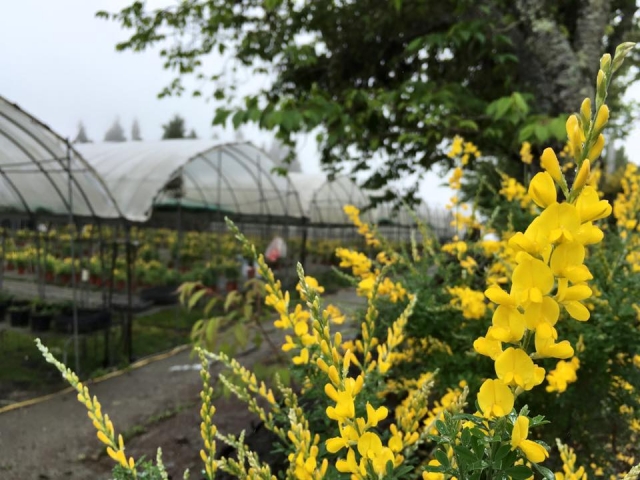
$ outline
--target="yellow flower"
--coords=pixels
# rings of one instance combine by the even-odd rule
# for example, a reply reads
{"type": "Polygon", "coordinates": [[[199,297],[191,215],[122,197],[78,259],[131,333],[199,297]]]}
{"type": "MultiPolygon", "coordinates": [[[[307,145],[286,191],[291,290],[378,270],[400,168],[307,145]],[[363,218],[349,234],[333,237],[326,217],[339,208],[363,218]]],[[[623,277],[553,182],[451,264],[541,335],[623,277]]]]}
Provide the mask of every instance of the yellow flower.
{"type": "Polygon", "coordinates": [[[555,343],[557,339],[557,332],[554,327],[545,322],[541,322],[536,329],[535,334],[535,346],[537,355],[542,358],[549,357],[553,358],[564,359],[572,357],[574,353],[574,350],[569,341],[565,340],[558,343],[555,343]]]}
{"type": "Polygon", "coordinates": [[[528,192],[533,201],[541,208],[545,208],[556,201],[557,197],[556,186],[551,175],[547,172],[540,172],[534,176],[530,183],[528,192]]]}
{"type": "Polygon", "coordinates": [[[527,141],[523,142],[519,154],[520,152],[521,159],[523,163],[527,164],[531,164],[533,159],[533,157],[531,153],[531,144],[527,141]]]}
{"type": "Polygon", "coordinates": [[[501,417],[509,414],[512,410],[514,406],[514,396],[510,388],[500,380],[496,379],[487,379],[481,386],[478,393],[478,403],[482,412],[485,417],[501,417]]]}
{"type": "Polygon", "coordinates": [[[539,463],[545,460],[549,455],[546,449],[541,445],[533,441],[527,439],[528,436],[529,420],[526,416],[518,416],[514,425],[511,442],[512,450],[519,448],[525,455],[530,462],[535,463],[539,463]]]}
{"type": "Polygon", "coordinates": [[[538,385],[544,380],[545,370],[534,363],[524,350],[510,347],[496,358],[495,363],[495,370],[499,379],[509,386],[519,387],[525,390],[529,390],[538,385]]]}

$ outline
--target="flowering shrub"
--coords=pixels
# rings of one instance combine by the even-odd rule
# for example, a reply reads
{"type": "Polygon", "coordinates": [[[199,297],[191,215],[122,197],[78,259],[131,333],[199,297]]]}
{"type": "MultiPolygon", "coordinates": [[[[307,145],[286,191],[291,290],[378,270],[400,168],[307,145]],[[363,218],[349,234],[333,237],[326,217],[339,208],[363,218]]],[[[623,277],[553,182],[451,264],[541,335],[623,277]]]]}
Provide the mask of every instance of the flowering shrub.
{"type": "MultiPolygon", "coordinates": [[[[586,478],[587,473],[614,475],[628,470],[635,457],[634,443],[640,422],[632,373],[640,367],[637,308],[632,300],[640,285],[635,281],[638,228],[636,216],[640,179],[632,170],[614,207],[616,225],[601,222],[612,214],[612,206],[600,197],[592,169],[604,146],[602,131],[608,120],[606,93],[613,74],[632,45],[624,43],[613,57],[602,57],[593,109],[589,98],[567,122],[568,154],[575,165],[576,177],[569,182],[552,148],[542,152],[541,167],[526,189],[504,177],[503,195],[530,218],[526,228],[491,232],[492,220],[480,223],[472,210],[468,216],[457,198],[452,202],[460,235],[466,230],[475,240],[457,238],[443,247],[422,227],[422,245],[414,240],[408,257],[389,248],[352,206],[344,209],[369,246],[382,250],[374,259],[351,249],[337,248],[340,267],[350,270],[358,293],[368,301],[357,336],[349,339],[338,330],[346,318],[338,307],[321,303],[322,286],[298,267],[300,303],[296,304],[246,237],[229,221],[233,234],[254,257],[264,284],[264,304],[276,311],[274,326],[284,332],[283,350],[291,355],[293,384],[290,388],[277,381],[269,387],[227,354],[197,348],[203,367],[201,423],[203,475],[212,480],[219,470],[241,478],[462,479],[529,479],[536,472],[544,478],[586,478]],[[279,441],[273,456],[283,453],[285,468],[259,457],[245,446],[244,435],[224,435],[216,429],[209,361],[220,362],[230,373],[220,375],[220,382],[259,417],[279,441]],[[612,438],[606,428],[592,428],[603,419],[628,423],[612,438]],[[235,448],[235,457],[217,455],[217,441],[235,448]],[[537,438],[559,438],[556,458],[549,445],[537,438]]],[[[141,465],[125,455],[125,446],[98,402],[70,370],[61,364],[38,342],[45,356],[75,388],[116,467],[115,478],[167,478],[161,463],[141,465]]],[[[481,152],[461,139],[455,139],[450,157],[461,160],[450,184],[459,189],[465,163],[481,152]]],[[[522,147],[523,162],[532,163],[530,148],[522,147]]],[[[192,289],[184,288],[192,302],[199,301],[192,289]]]]}

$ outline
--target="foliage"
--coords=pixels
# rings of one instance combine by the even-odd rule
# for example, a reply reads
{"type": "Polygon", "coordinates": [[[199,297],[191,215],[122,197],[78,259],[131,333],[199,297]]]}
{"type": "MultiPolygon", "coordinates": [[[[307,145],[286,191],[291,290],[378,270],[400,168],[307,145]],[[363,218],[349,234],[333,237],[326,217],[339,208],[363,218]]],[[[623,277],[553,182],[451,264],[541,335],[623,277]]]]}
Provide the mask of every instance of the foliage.
{"type": "Polygon", "coordinates": [[[131,129],[131,140],[134,141],[141,141],[142,139],[139,124],[137,119],[134,119],[131,129]]]}
{"type": "Polygon", "coordinates": [[[117,118],[105,134],[104,141],[107,142],[125,142],[126,138],[124,134],[124,130],[120,123],[120,120],[117,118]]]}
{"type": "MultiPolygon", "coordinates": [[[[274,131],[286,146],[292,146],[299,132],[316,132],[324,166],[338,168],[348,164],[355,170],[371,170],[372,158],[383,157],[386,164],[371,171],[366,186],[374,189],[445,160],[445,145],[458,133],[479,146],[486,156],[517,164],[516,143],[528,140],[536,147],[562,139],[566,117],[590,91],[585,87],[597,71],[590,60],[610,51],[623,39],[635,40],[638,35],[637,5],[632,1],[555,3],[542,1],[390,0],[360,0],[355,2],[254,0],[230,3],[224,0],[190,0],[154,10],[137,1],[116,13],[98,12],[98,16],[113,19],[131,31],[131,37],[117,45],[118,50],[142,51],[157,46],[166,68],[175,72],[176,77],[159,95],[180,95],[188,89],[183,77],[192,76],[197,80],[193,95],[211,97],[220,103],[213,124],[240,126],[249,122],[274,131]],[[266,85],[257,92],[238,88],[248,69],[251,78],[268,76],[266,85]],[[211,57],[223,58],[218,68],[211,70],[211,57]],[[211,88],[202,87],[209,80],[211,88]]],[[[611,105],[621,113],[620,97],[631,81],[616,85],[611,105]]],[[[638,57],[634,52],[629,65],[636,65],[638,57]]]]}
{"type": "Polygon", "coordinates": [[[162,125],[163,133],[162,140],[171,139],[181,139],[185,138],[186,134],[185,120],[177,114],[172,117],[167,124],[162,125]]]}
{"type": "MultiPolygon", "coordinates": [[[[614,57],[603,55],[598,73],[595,100],[585,99],[579,113],[567,119],[568,152],[576,177],[568,180],[552,147],[545,150],[540,159],[542,171],[534,176],[525,190],[503,177],[503,194],[512,207],[526,210],[532,219],[522,231],[499,231],[496,239],[482,238],[492,222],[481,223],[474,215],[456,215],[456,223],[475,237],[439,246],[424,226],[420,226],[422,245],[414,238],[409,255],[391,249],[352,205],[344,209],[369,247],[382,249],[374,258],[347,248],[336,249],[341,268],[350,270],[357,293],[368,300],[357,337],[349,338],[339,330],[346,317],[336,306],[322,303],[323,287],[298,265],[300,303],[294,306],[262,256],[230,220],[227,224],[243,247],[251,252],[264,283],[264,303],[278,314],[273,326],[285,334],[282,350],[291,353],[292,388],[276,382],[275,391],[228,354],[197,349],[202,364],[201,453],[205,478],[212,480],[219,470],[239,478],[466,479],[529,479],[536,473],[543,478],[585,478],[585,472],[599,476],[633,478],[638,467],[623,475],[636,460],[640,407],[635,389],[640,361],[637,296],[638,292],[640,175],[632,165],[614,206],[599,197],[597,168],[591,169],[604,147],[603,129],[608,121],[607,91],[611,77],[632,45],[622,44],[614,57]],[[246,446],[244,431],[238,436],[222,433],[216,428],[212,381],[208,366],[214,360],[227,369],[219,377],[222,384],[260,418],[275,438],[269,464],[246,446]],[[541,439],[557,434],[559,456],[551,460],[551,443],[541,439]],[[234,448],[235,456],[218,456],[217,441],[234,448]],[[595,224],[614,212],[615,224],[595,224]],[[452,358],[441,363],[439,353],[452,358]]],[[[109,454],[118,465],[114,472],[118,478],[160,477],[162,466],[143,466],[125,455],[124,445],[94,396],[38,342],[44,355],[76,390],[109,454]]],[[[451,184],[459,189],[464,165],[478,148],[458,138],[451,151],[452,160],[462,164],[452,175],[451,184]]],[[[183,300],[194,306],[208,293],[199,283],[183,286],[183,300]]]]}
{"type": "Polygon", "coordinates": [[[73,142],[75,144],[87,143],[91,143],[91,141],[88,137],[84,125],[81,121],[78,125],[78,132],[73,142]]]}

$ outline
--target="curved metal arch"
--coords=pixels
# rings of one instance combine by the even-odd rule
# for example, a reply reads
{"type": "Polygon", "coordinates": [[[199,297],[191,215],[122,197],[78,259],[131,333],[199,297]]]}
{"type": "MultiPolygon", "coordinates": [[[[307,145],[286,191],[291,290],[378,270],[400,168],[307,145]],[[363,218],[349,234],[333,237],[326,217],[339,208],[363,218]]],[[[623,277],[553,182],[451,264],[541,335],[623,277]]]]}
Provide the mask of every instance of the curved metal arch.
{"type": "Polygon", "coordinates": [[[317,197],[324,188],[328,187],[334,198],[336,199],[338,195],[334,193],[338,190],[342,190],[342,192],[346,194],[349,202],[353,202],[353,192],[358,191],[362,196],[366,198],[366,196],[353,180],[352,182],[357,188],[351,191],[347,190],[346,186],[341,184],[337,179],[345,179],[345,178],[350,180],[348,176],[344,175],[336,178],[335,180],[331,181],[328,179],[315,191],[312,197],[311,204],[317,205],[318,203],[317,197]]]}
{"type": "MultiPolygon", "coordinates": [[[[275,192],[280,192],[280,190],[274,182],[270,172],[266,172],[265,171],[260,164],[252,160],[244,153],[238,150],[236,146],[241,144],[237,143],[233,143],[226,146],[244,157],[250,162],[260,169],[261,172],[265,172],[267,179],[271,184],[275,192]]],[[[299,197],[296,190],[291,191],[291,180],[287,177],[283,177],[287,183],[287,195],[294,194],[297,201],[299,212],[303,212],[299,197]]],[[[267,158],[270,159],[269,155],[261,149],[252,145],[257,151],[267,158]]],[[[283,205],[284,211],[288,213],[288,206],[284,204],[284,200],[282,199],[282,195],[278,195],[279,200],[283,205]]]]}
{"type": "MultiPolygon", "coordinates": [[[[201,154],[201,159],[215,171],[216,171],[219,177],[225,184],[228,187],[232,197],[237,209],[240,210],[240,205],[238,200],[235,194],[235,192],[226,176],[222,173],[222,169],[214,164],[206,155],[206,153],[201,154]]],[[[218,208],[220,207],[220,203],[218,200],[218,208]]]]}
{"type": "Polygon", "coordinates": [[[20,191],[13,182],[1,168],[0,170],[0,174],[6,181],[9,185],[24,207],[28,216],[33,217],[34,213],[30,208],[20,191]]]}
{"type": "MultiPolygon", "coordinates": [[[[68,155],[73,153],[73,159],[81,164],[86,171],[90,173],[92,179],[98,183],[114,208],[116,213],[119,218],[123,217],[122,213],[116,201],[99,174],[83,158],[71,145],[68,140],[60,136],[48,126],[21,108],[16,104],[0,96],[0,101],[4,102],[26,117],[33,123],[37,125],[66,146],[68,155]]],[[[55,155],[48,146],[44,145],[42,141],[17,122],[3,114],[3,117],[22,131],[39,145],[46,151],[50,153],[53,161],[57,161],[63,171],[69,169],[68,173],[72,181],[76,186],[91,213],[94,218],[97,218],[94,206],[86,194],[83,188],[75,177],[71,168],[64,165],[62,160],[67,160],[67,158],[62,159],[55,155]]],[[[37,160],[25,152],[25,154],[35,162],[43,173],[45,172],[37,160]]],[[[49,175],[45,173],[49,181],[59,194],[59,190],[49,175]]],[[[65,205],[69,211],[69,206],[62,195],[65,205]]],[[[10,138],[6,134],[5,137],[10,138]]]]}
{"type": "MultiPolygon", "coordinates": [[[[199,158],[206,159],[206,155],[211,152],[216,151],[223,150],[232,145],[239,145],[238,141],[237,142],[223,143],[204,150],[189,158],[178,168],[173,171],[167,178],[167,182],[179,175],[181,171],[187,167],[192,162],[199,158]]],[[[257,180],[255,175],[246,164],[228,151],[225,151],[239,161],[240,165],[245,169],[254,180],[257,180]]],[[[150,208],[155,204],[162,191],[162,188],[153,195],[150,208]]],[[[267,154],[253,145],[249,142],[243,143],[244,144],[248,145],[262,153],[268,158],[270,158],[267,154]]],[[[224,175],[222,177],[229,186],[231,186],[224,175]]],[[[238,206],[239,204],[234,193],[234,200],[238,206]]],[[[247,157],[242,152],[238,152],[244,157],[247,157]]],[[[206,162],[214,168],[210,162],[206,162]]],[[[232,188],[230,192],[234,192],[232,188]]]]}
{"type": "Polygon", "coordinates": [[[207,208],[208,210],[210,207],[209,203],[206,198],[206,197],[202,191],[198,184],[192,176],[187,172],[183,170],[182,174],[191,180],[195,186],[202,200],[207,208]]]}
{"type": "MultiPolygon", "coordinates": [[[[23,153],[27,158],[31,159],[33,165],[37,167],[40,172],[41,172],[58,195],[62,201],[68,213],[71,213],[71,208],[68,201],[62,193],[55,182],[51,178],[49,174],[31,154],[24,148],[23,144],[19,143],[16,139],[10,136],[4,131],[0,130],[0,134],[4,137],[23,153]]],[[[4,115],[0,111],[0,117],[4,118],[15,125],[16,124],[12,120],[4,115]]],[[[34,141],[35,137],[30,136],[34,141]]],[[[21,126],[16,125],[19,129],[21,126]]],[[[4,171],[0,166],[0,170],[4,171]]],[[[48,149],[49,153],[51,153],[48,149]]]]}
{"type": "MultiPolygon", "coordinates": [[[[240,152],[230,151],[226,151],[226,153],[236,160],[249,174],[255,181],[257,187],[260,193],[261,205],[264,204],[265,208],[268,210],[267,214],[271,217],[271,212],[268,205],[264,191],[260,181],[253,171],[246,165],[244,161],[240,159],[237,155],[240,155],[246,159],[247,157],[240,152]]],[[[288,211],[286,207],[280,196],[277,196],[285,212],[288,211]]],[[[260,166],[258,166],[262,175],[263,171],[260,166]]],[[[252,160],[248,159],[250,163],[252,160]]]]}

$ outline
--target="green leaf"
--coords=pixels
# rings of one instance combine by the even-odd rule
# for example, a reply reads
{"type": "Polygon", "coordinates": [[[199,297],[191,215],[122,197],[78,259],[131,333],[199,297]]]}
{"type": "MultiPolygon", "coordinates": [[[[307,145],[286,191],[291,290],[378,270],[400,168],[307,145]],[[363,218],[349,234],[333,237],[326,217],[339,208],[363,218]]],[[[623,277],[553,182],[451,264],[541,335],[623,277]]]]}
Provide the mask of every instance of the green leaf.
{"type": "Polygon", "coordinates": [[[206,289],[202,288],[193,294],[189,299],[187,306],[188,310],[194,309],[193,308],[203,296],[207,293],[206,289]]]}
{"type": "Polygon", "coordinates": [[[231,111],[223,108],[217,108],[216,113],[213,121],[213,125],[222,125],[224,126],[227,120],[227,119],[231,113],[231,111]]]}
{"type": "Polygon", "coordinates": [[[536,470],[547,480],[555,480],[555,474],[549,469],[543,466],[534,463],[533,465],[536,470]]]}
{"type": "Polygon", "coordinates": [[[218,302],[218,298],[214,296],[209,300],[204,308],[204,313],[207,317],[213,308],[218,302]]]}
{"type": "Polygon", "coordinates": [[[245,112],[240,110],[239,110],[233,115],[232,120],[232,124],[234,128],[234,129],[238,129],[240,125],[244,122],[245,118],[245,112]]]}
{"type": "Polygon", "coordinates": [[[436,460],[440,463],[441,467],[446,469],[450,467],[450,462],[448,457],[446,453],[439,449],[438,449],[434,452],[434,456],[436,460]]]}
{"type": "Polygon", "coordinates": [[[233,332],[233,334],[238,344],[243,348],[246,346],[248,339],[246,332],[245,326],[241,323],[239,323],[234,327],[233,332]]]}
{"type": "Polygon", "coordinates": [[[498,467],[497,467],[504,458],[508,455],[511,450],[511,446],[507,444],[501,446],[494,455],[493,457],[495,468],[500,468],[498,467]]]}
{"type": "Polygon", "coordinates": [[[459,445],[454,447],[454,450],[456,454],[463,463],[470,464],[475,463],[478,459],[474,453],[464,446],[459,445]]]}
{"type": "Polygon", "coordinates": [[[530,468],[526,466],[522,465],[518,465],[504,470],[504,473],[510,477],[514,480],[525,480],[532,476],[532,472],[530,468]]]}
{"type": "Polygon", "coordinates": [[[205,341],[207,345],[212,348],[215,343],[217,332],[218,323],[217,319],[210,319],[207,323],[205,333],[205,341]]]}
{"type": "Polygon", "coordinates": [[[535,136],[537,140],[541,143],[545,142],[548,138],[549,134],[548,130],[543,125],[539,124],[536,124],[534,130],[535,136]]]}

